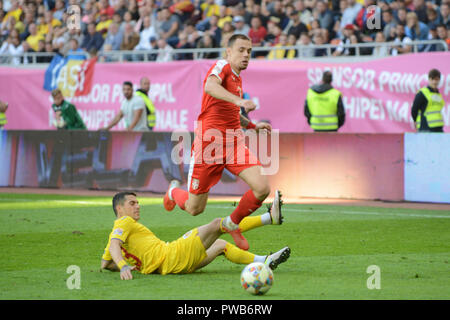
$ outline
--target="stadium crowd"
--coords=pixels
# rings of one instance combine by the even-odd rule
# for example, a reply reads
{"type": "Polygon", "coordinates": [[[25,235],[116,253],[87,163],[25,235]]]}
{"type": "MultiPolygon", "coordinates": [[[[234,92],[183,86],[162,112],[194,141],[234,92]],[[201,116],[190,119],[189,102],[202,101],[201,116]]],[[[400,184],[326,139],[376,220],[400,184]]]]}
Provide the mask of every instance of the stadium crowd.
{"type": "MultiPolygon", "coordinates": [[[[361,0],[139,0],[0,0],[0,54],[11,54],[10,64],[28,63],[20,54],[27,52],[56,53],[76,59],[85,59],[85,53],[98,56],[101,61],[114,61],[119,58],[105,52],[120,50],[141,51],[126,55],[126,60],[139,61],[145,59],[163,61],[193,59],[192,53],[175,53],[173,49],[210,48],[222,48],[232,34],[240,33],[248,35],[254,46],[274,47],[298,45],[297,49],[254,52],[254,56],[271,59],[326,56],[327,50],[312,45],[332,44],[337,46],[332,50],[332,55],[355,55],[355,48],[348,48],[341,44],[380,42],[391,42],[392,46],[362,48],[359,54],[379,56],[395,55],[413,51],[409,42],[416,40],[441,39],[450,49],[450,0],[387,0],[383,1],[361,0]],[[162,49],[158,54],[148,54],[146,58],[141,50],[162,49]],[[67,13],[79,13],[79,18],[67,13]],[[71,28],[79,23],[80,29],[71,28]]],[[[444,51],[443,44],[425,44],[418,47],[419,51],[444,51]]],[[[38,55],[36,62],[48,62],[53,58],[49,55],[38,55]]],[[[218,53],[205,52],[199,58],[218,58],[218,53]]]]}

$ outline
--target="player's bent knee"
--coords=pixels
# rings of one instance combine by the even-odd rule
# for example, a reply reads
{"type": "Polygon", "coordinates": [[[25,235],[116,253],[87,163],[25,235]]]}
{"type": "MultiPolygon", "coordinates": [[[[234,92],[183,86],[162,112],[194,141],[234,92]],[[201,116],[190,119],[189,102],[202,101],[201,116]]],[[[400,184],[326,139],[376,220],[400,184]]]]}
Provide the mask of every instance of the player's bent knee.
{"type": "Polygon", "coordinates": [[[214,243],[214,248],[218,254],[224,253],[225,248],[228,242],[222,239],[217,239],[214,243]]]}

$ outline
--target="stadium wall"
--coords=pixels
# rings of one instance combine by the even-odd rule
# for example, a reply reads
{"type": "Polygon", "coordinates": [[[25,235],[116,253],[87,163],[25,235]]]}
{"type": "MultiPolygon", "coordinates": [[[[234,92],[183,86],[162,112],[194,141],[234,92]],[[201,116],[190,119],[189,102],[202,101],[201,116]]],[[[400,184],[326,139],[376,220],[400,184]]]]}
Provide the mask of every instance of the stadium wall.
{"type": "MultiPolygon", "coordinates": [[[[277,152],[272,140],[269,151],[270,155],[279,153],[279,157],[272,157],[272,161],[279,160],[277,173],[268,176],[272,189],[279,188],[289,198],[309,197],[363,199],[394,201],[450,202],[450,166],[448,162],[450,155],[450,134],[355,134],[313,133],[308,134],[280,134],[277,152]]],[[[91,189],[109,190],[128,189],[161,193],[165,191],[171,179],[179,179],[185,184],[189,167],[188,160],[177,164],[172,161],[172,154],[176,143],[169,132],[139,133],[86,131],[0,131],[0,187],[29,187],[91,189]]],[[[248,189],[247,185],[226,170],[219,183],[211,190],[211,194],[232,195],[241,195],[248,189]]],[[[184,159],[189,159],[189,148],[185,147],[184,159]]]]}
{"type": "Polygon", "coordinates": [[[427,133],[419,134],[410,134],[406,133],[405,140],[405,200],[410,201],[450,203],[450,139],[447,135],[427,133]]]}

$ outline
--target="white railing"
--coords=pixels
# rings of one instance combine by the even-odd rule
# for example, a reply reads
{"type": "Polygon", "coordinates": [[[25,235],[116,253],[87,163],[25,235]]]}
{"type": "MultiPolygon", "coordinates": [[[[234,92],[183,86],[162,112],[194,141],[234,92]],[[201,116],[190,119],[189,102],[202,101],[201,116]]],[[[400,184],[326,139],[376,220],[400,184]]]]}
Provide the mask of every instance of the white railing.
{"type": "MultiPolygon", "coordinates": [[[[400,45],[394,42],[386,42],[382,43],[374,42],[370,43],[346,44],[335,45],[335,44],[314,45],[306,46],[301,45],[277,47],[254,47],[252,50],[255,56],[259,53],[267,58],[270,51],[289,50],[296,50],[297,53],[294,59],[306,59],[310,58],[321,59],[333,56],[333,52],[339,47],[346,49],[355,49],[351,56],[364,57],[381,57],[372,54],[374,48],[386,48],[389,50],[400,45]],[[314,52],[323,48],[327,54],[316,58],[314,52]]],[[[155,61],[159,54],[163,55],[167,53],[164,49],[155,49],[151,50],[113,51],[97,53],[100,62],[140,62],[155,61]]],[[[172,60],[180,60],[215,59],[224,55],[225,48],[196,48],[194,49],[173,49],[169,54],[172,60]],[[188,58],[181,55],[192,55],[188,58]]],[[[0,54],[0,65],[28,65],[48,63],[55,54],[51,53],[32,52],[16,55],[4,54],[0,54]]],[[[412,41],[407,45],[412,47],[412,52],[429,51],[434,45],[438,50],[431,51],[448,51],[447,43],[442,40],[424,40],[420,41],[412,41]]],[[[87,52],[81,53],[77,52],[77,55],[84,54],[88,59],[89,55],[87,52]]],[[[272,58],[277,59],[276,51],[272,58]]],[[[350,56],[348,55],[343,55],[342,58],[350,56]]]]}

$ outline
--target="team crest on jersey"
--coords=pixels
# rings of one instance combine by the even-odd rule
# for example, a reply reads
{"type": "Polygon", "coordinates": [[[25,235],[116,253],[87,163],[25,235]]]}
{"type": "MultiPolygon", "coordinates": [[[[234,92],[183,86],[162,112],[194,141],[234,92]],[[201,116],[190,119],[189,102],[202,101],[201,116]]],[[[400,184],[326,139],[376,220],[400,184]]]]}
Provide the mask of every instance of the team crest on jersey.
{"type": "Polygon", "coordinates": [[[116,228],[113,232],[113,234],[120,236],[124,235],[123,234],[123,230],[120,228],[116,228]]]}
{"type": "Polygon", "coordinates": [[[197,190],[199,186],[199,180],[194,178],[192,181],[192,188],[193,190],[197,190]]]}

